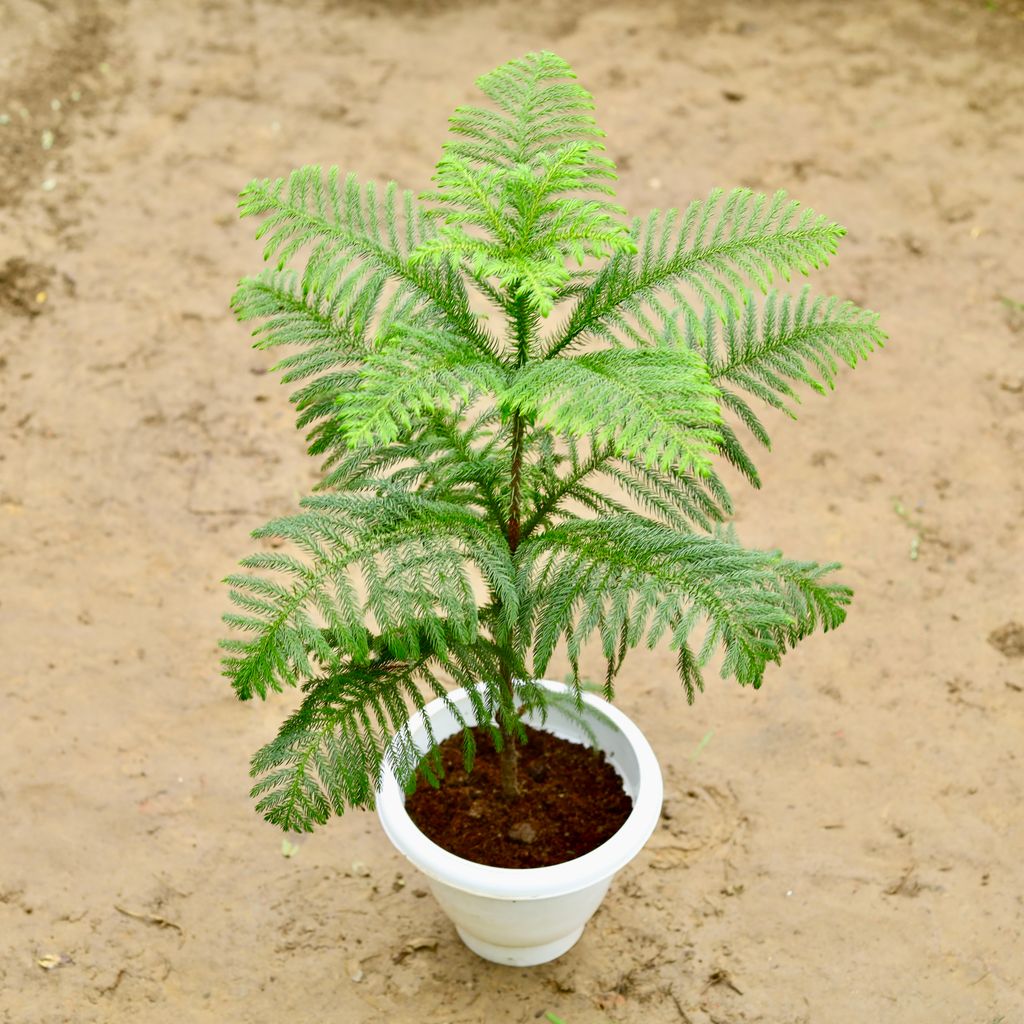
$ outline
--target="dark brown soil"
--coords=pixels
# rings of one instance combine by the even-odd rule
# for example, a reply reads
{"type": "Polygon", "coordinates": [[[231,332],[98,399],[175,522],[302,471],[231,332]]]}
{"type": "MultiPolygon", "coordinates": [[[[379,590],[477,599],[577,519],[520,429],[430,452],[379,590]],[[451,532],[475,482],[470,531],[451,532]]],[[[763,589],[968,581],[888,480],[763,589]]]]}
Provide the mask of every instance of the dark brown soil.
{"type": "Polygon", "coordinates": [[[1024,626],[1014,622],[1009,622],[995,630],[989,635],[989,642],[1004,655],[1009,658],[1015,658],[1024,657],[1024,626]]]}
{"type": "Polygon", "coordinates": [[[12,257],[0,266],[0,309],[21,316],[33,317],[40,314],[47,297],[46,288],[53,270],[17,257],[12,257]]]}
{"type": "Polygon", "coordinates": [[[501,796],[499,757],[488,734],[479,728],[473,730],[478,749],[471,773],[464,769],[461,733],[440,744],[445,774],[438,789],[421,781],[405,807],[418,828],[437,844],[463,858],[488,865],[513,868],[547,867],[580,857],[606,842],[620,829],[631,812],[633,803],[624,790],[619,776],[600,751],[527,727],[528,741],[519,748],[519,774],[522,796],[510,803],[501,796]]]}

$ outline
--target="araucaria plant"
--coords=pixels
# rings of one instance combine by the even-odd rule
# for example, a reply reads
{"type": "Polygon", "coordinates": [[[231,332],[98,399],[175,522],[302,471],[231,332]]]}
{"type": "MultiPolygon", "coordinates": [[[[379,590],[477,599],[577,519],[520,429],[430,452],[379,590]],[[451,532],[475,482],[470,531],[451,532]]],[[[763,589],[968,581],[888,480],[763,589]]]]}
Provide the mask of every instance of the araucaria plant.
{"type": "MultiPolygon", "coordinates": [[[[799,384],[821,392],[832,387],[839,361],[852,365],[884,341],[875,315],[840,299],[780,294],[771,285],[827,264],[845,230],[792,200],[739,188],[629,221],[613,200],[616,168],[604,151],[591,100],[563,59],[545,51],[512,61],[477,80],[493,107],[458,107],[429,191],[419,196],[308,166],[283,179],[252,181],[241,194],[241,215],[259,217],[271,269],[241,281],[233,305],[241,321],[259,320],[257,347],[298,346],[279,362],[313,453],[326,459],[323,480],[299,511],[254,532],[269,543],[228,580],[238,612],[225,617],[240,632],[226,642],[225,670],[241,700],[300,685],[302,703],[252,762],[259,811],[285,829],[307,830],[349,807],[371,807],[385,757],[406,784],[421,763],[407,728],[409,713],[457,682],[474,694],[474,712],[501,750],[504,795],[515,798],[522,708],[541,709],[552,696],[534,683],[563,643],[578,693],[580,653],[591,639],[603,650],[608,695],[628,653],[639,645],[670,644],[688,700],[702,687],[701,670],[721,648],[723,675],[758,688],[767,665],[814,630],[841,624],[852,592],[830,577],[834,567],[741,546],[728,526],[731,500],[714,466],[723,458],[757,487],[759,475],[745,445],[770,443],[754,404],[789,410],[799,384]]],[[[473,759],[472,721],[465,721],[465,758],[473,759]]]]}

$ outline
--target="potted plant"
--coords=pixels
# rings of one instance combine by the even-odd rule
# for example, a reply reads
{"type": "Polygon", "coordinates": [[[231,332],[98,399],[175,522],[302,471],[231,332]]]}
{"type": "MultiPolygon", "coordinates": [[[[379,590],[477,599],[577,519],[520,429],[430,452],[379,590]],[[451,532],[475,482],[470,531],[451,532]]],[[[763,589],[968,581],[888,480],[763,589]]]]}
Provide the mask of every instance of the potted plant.
{"type": "Polygon", "coordinates": [[[830,389],[839,361],[852,365],[884,341],[875,315],[848,302],[771,291],[772,281],[827,264],[844,230],[789,198],[737,189],[626,223],[612,199],[616,167],[603,151],[590,97],[561,58],[545,51],[511,61],[477,81],[493,106],[457,108],[430,190],[419,197],[306,166],[284,179],[252,181],[241,194],[241,215],[259,217],[271,269],[241,282],[232,304],[241,321],[258,320],[256,347],[295,347],[278,363],[325,476],[299,513],[268,523],[253,535],[271,542],[227,580],[235,606],[223,667],[241,700],[301,686],[301,704],[251,763],[259,811],[284,829],[309,830],[348,808],[378,807],[386,832],[425,873],[469,946],[504,964],[542,963],[572,946],[618,868],[638,852],[655,825],[662,797],[657,763],[638,729],[608,702],[627,653],[641,644],[669,643],[689,702],[701,687],[701,670],[720,649],[722,675],[758,688],[767,665],[814,630],[841,624],[852,592],[832,578],[834,567],[741,546],[728,525],[730,497],[714,466],[721,457],[757,486],[759,475],[735,424],[761,445],[769,441],[753,403],[789,411],[798,384],[830,389]],[[478,803],[530,842],[520,759],[531,726],[602,748],[632,801],[624,826],[596,849],[544,867],[509,868],[455,855],[421,833],[404,808],[417,779],[447,788],[442,750],[459,743],[463,773],[496,757],[498,780],[478,803]],[[593,638],[607,664],[601,700],[580,683],[580,652],[593,638]],[[541,679],[559,643],[572,669],[562,684],[541,679]]]}

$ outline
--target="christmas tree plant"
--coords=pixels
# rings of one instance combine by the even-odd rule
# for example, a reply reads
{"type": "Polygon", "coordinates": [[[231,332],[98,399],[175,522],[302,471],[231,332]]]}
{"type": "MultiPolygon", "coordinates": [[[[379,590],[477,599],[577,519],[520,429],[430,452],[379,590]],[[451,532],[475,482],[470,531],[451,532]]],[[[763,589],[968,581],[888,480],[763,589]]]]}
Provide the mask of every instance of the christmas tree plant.
{"type": "Polygon", "coordinates": [[[535,684],[563,643],[577,694],[581,651],[593,639],[604,653],[608,698],[627,654],[639,645],[670,644],[688,700],[702,687],[702,669],[720,649],[722,675],[758,688],[767,666],[819,626],[828,631],[843,622],[852,591],[831,578],[835,567],[741,546],[728,525],[731,500],[715,467],[724,459],[758,487],[758,473],[746,447],[770,442],[755,405],[789,410],[801,384],[820,392],[832,387],[839,362],[852,365],[884,341],[875,315],[846,301],[773,291],[773,283],[827,264],[845,230],[787,197],[737,189],[629,221],[613,201],[616,172],[592,115],[593,102],[564,60],[547,51],[511,61],[477,81],[492,106],[457,108],[430,190],[419,196],[310,165],[283,179],[252,181],[240,195],[241,215],[258,217],[270,270],[242,280],[232,302],[239,320],[258,321],[256,347],[287,349],[279,364],[314,455],[325,461],[323,480],[297,513],[263,525],[253,536],[273,541],[227,580],[234,605],[223,667],[241,700],[301,686],[302,702],[252,762],[259,811],[285,829],[307,830],[350,807],[371,807],[385,757],[404,784],[422,767],[408,729],[409,713],[457,682],[473,694],[475,722],[462,719],[466,764],[474,757],[473,724],[488,726],[501,753],[503,798],[515,799],[523,709],[542,711],[553,695],[535,684]]]}

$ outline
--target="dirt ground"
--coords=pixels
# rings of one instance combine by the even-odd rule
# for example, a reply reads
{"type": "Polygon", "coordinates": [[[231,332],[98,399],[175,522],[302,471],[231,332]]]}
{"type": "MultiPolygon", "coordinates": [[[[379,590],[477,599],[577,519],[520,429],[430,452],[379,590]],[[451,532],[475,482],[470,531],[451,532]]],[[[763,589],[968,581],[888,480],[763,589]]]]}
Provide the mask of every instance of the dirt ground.
{"type": "Polygon", "coordinates": [[[537,1021],[549,1011],[570,1024],[1024,1023],[1024,417],[1024,7],[1001,0],[853,2],[495,3],[5,0],[0,34],[0,782],[0,1018],[5,1024],[210,1022],[382,1024],[537,1021]],[[274,732],[287,701],[238,705],[217,669],[224,576],[253,547],[247,531],[294,506],[316,476],[281,388],[226,307],[238,277],[259,267],[259,248],[233,210],[244,182],[319,161],[416,188],[426,185],[452,107],[474,97],[473,78],[511,57],[546,47],[568,58],[593,93],[622,175],[620,198],[634,212],[684,202],[716,185],[786,190],[850,228],[837,261],[815,285],[882,311],[892,341],[825,399],[807,398],[799,423],[773,419],[775,452],[762,458],[763,491],[737,491],[740,536],[800,556],[841,560],[858,597],[847,625],[793,653],[757,693],[717,682],[688,710],[667,652],[636,655],[623,676],[619,703],[649,735],[665,769],[669,819],[618,881],[577,947],[555,964],[520,972],[483,963],[467,951],[370,815],[350,815],[288,849],[247,800],[249,755],[274,732]]]}

